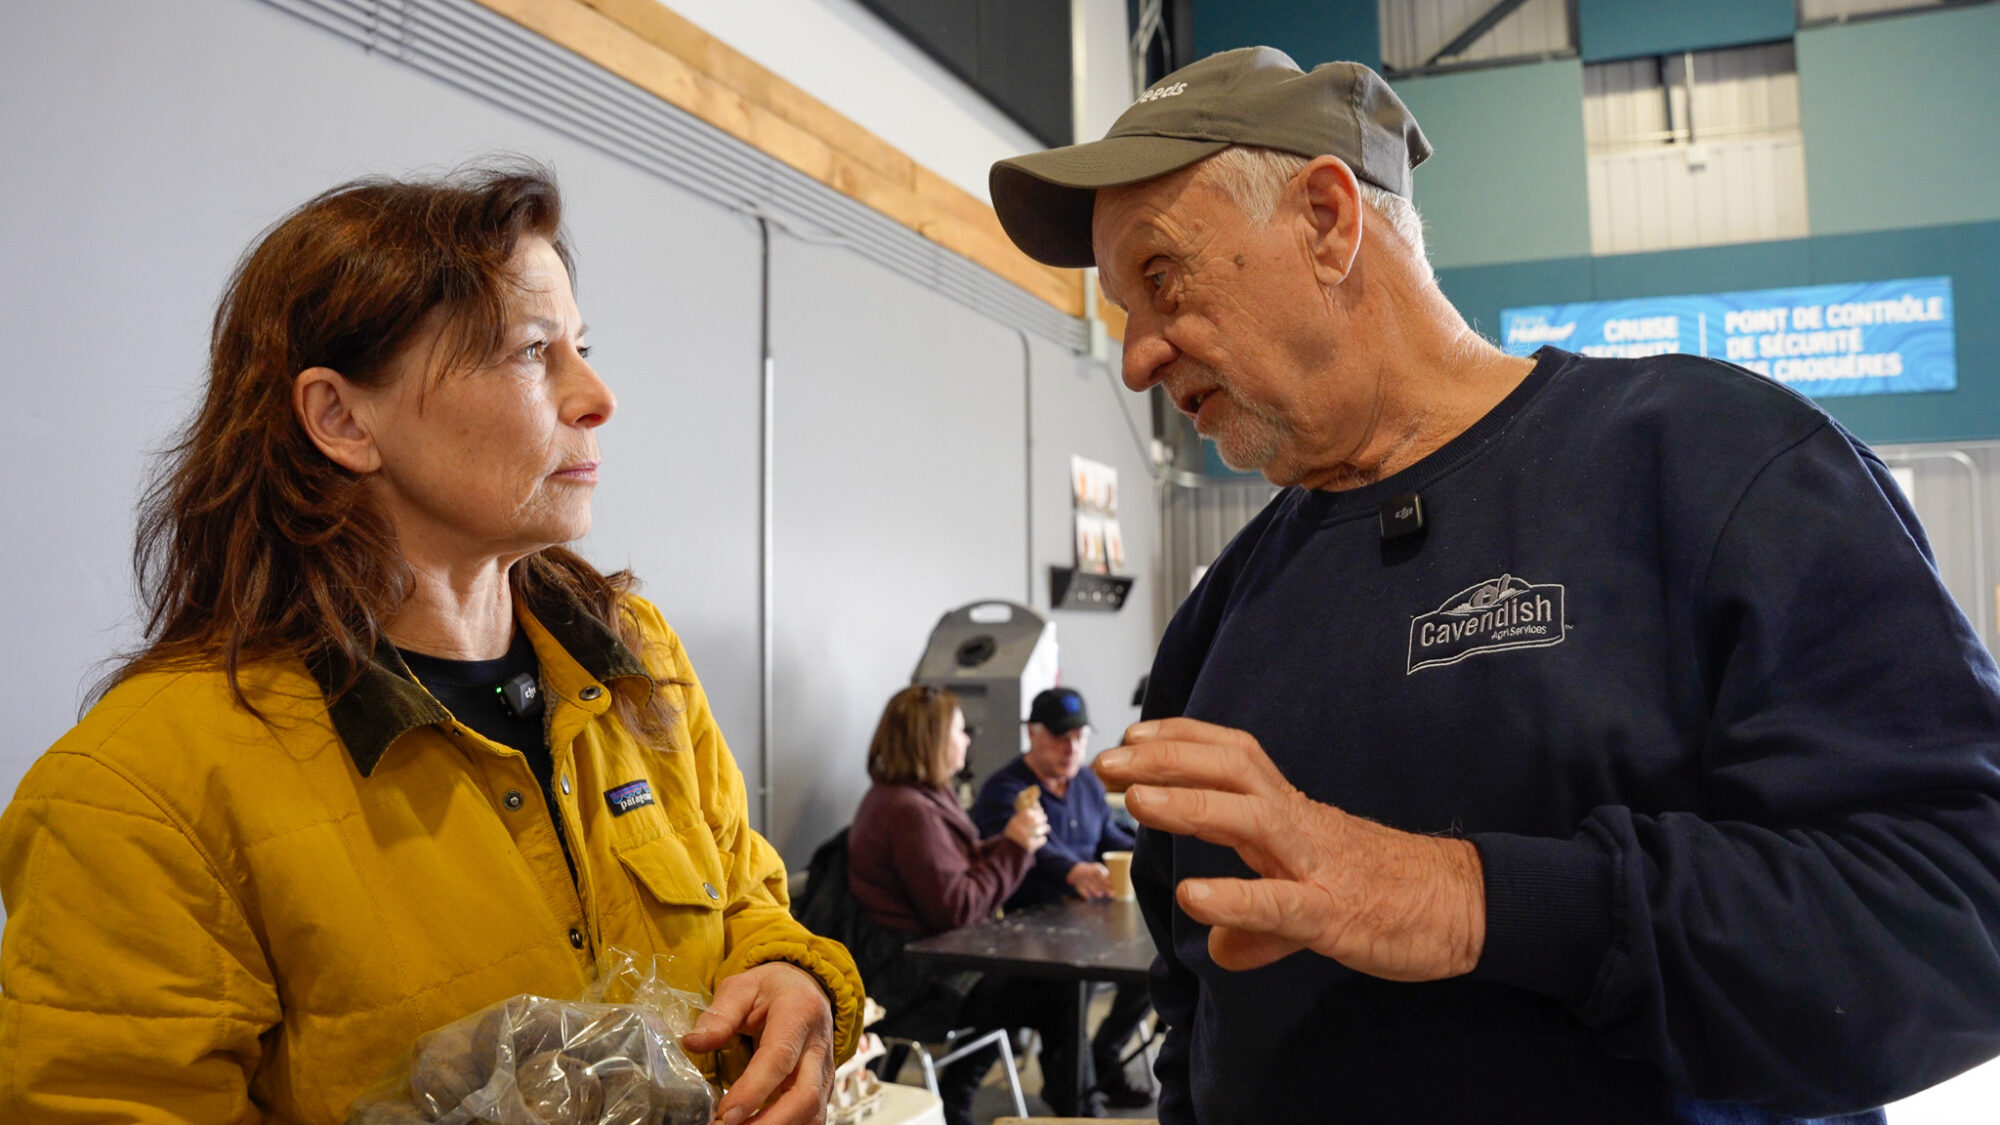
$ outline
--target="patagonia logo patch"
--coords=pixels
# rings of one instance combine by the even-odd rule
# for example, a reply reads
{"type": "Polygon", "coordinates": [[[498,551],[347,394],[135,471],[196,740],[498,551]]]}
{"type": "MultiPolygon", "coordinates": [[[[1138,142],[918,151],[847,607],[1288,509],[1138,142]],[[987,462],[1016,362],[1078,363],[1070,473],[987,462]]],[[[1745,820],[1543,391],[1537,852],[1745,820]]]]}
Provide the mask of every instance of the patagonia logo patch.
{"type": "Polygon", "coordinates": [[[608,806],[614,815],[622,815],[638,808],[656,804],[648,782],[642,779],[623,784],[606,791],[604,795],[608,806]]]}
{"type": "Polygon", "coordinates": [[[1424,668],[1453,664],[1476,654],[1555,645],[1565,638],[1564,586],[1560,584],[1534,584],[1505,573],[1501,577],[1474,585],[1448,598],[1437,610],[1416,616],[1411,624],[1406,675],[1424,668]]]}

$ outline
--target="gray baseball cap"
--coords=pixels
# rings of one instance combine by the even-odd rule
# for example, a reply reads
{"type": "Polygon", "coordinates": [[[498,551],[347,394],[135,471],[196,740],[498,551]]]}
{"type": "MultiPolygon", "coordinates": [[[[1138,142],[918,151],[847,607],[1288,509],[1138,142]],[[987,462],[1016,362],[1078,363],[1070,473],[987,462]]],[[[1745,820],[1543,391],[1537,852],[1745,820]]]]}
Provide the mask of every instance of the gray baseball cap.
{"type": "Polygon", "coordinates": [[[1059,267],[1093,266],[1090,227],[1096,189],[1145,181],[1174,172],[1234,145],[1260,146],[1310,157],[1333,154],[1347,163],[1359,179],[1408,199],[1413,169],[1433,152],[1411,114],[1383,78],[1361,63],[1332,62],[1303,73],[1288,55],[1270,47],[1249,47],[1215,54],[1174,72],[1149,89],[1120,116],[1103,139],[999,161],[991,169],[988,189],[1005,232],[1030,258],[1059,267]]]}

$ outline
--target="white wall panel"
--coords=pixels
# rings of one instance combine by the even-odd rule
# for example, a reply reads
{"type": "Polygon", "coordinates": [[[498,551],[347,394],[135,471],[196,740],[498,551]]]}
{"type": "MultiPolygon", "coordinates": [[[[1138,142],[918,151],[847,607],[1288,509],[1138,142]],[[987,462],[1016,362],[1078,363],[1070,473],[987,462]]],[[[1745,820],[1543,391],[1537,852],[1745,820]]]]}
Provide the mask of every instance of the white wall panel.
{"type": "Polygon", "coordinates": [[[1803,146],[1798,137],[1727,140],[1653,149],[1589,155],[1592,253],[1609,254],[1775,239],[1804,237],[1807,233],[1803,146]]]}
{"type": "Polygon", "coordinates": [[[1945,0],[1798,0],[1798,17],[1802,24],[1835,22],[1851,17],[1906,10],[1943,7],[1945,0]]]}
{"type": "Polygon", "coordinates": [[[1660,144],[1669,136],[1669,120],[1659,61],[1652,58],[1639,58],[1584,66],[1584,113],[1586,144],[1593,149],[1618,144],[1660,144]]]}
{"type": "Polygon", "coordinates": [[[1609,254],[1797,237],[1809,233],[1798,85],[1791,44],[1783,43],[1586,66],[1584,107],[1593,254],[1609,254]]]}
{"type": "Polygon", "coordinates": [[[1686,55],[1623,60],[1584,67],[1586,142],[1594,151],[1617,146],[1650,146],[1696,139],[1797,131],[1801,125],[1798,85],[1792,46],[1783,43],[1694,54],[1693,114],[1689,113],[1686,55]]]}
{"type": "MultiPolygon", "coordinates": [[[[1408,69],[1419,67],[1492,8],[1496,0],[1381,0],[1379,10],[1384,64],[1391,68],[1408,69]]],[[[1459,54],[1441,59],[1439,65],[1560,52],[1574,47],[1566,0],[1529,0],[1459,54]]]]}
{"type": "MultiPolygon", "coordinates": [[[[1788,42],[1692,54],[1694,73],[1693,128],[1697,137],[1748,130],[1767,131],[1797,129],[1801,123],[1796,65],[1792,44],[1788,42]]],[[[1683,73],[1686,56],[1670,57],[1668,80],[1685,89],[1683,73]]]]}

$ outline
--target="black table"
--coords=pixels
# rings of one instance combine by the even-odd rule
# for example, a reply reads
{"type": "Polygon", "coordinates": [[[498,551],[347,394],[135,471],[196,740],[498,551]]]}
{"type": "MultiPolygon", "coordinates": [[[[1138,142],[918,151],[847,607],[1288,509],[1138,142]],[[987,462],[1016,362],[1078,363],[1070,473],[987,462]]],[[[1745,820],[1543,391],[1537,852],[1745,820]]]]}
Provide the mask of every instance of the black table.
{"type": "Polygon", "coordinates": [[[1089,1048],[1086,1023],[1091,982],[1144,983],[1156,952],[1136,902],[1128,900],[1087,902],[1071,898],[1021,910],[907,944],[905,954],[943,970],[967,970],[1076,981],[1074,1030],[1075,1040],[1070,1073],[1059,1075],[1044,1074],[1045,1082],[1063,1082],[1076,1091],[1076,1105],[1083,1105],[1083,1061],[1089,1048]]]}

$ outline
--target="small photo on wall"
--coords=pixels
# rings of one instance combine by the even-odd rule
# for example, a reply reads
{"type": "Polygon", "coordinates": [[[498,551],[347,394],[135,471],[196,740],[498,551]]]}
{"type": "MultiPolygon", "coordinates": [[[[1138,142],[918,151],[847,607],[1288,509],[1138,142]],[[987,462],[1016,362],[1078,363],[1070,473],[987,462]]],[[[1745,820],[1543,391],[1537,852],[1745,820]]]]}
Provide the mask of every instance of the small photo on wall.
{"type": "Polygon", "coordinates": [[[1076,517],[1076,552],[1078,569],[1098,573],[1107,573],[1105,522],[1101,517],[1079,512],[1076,517]]]}

